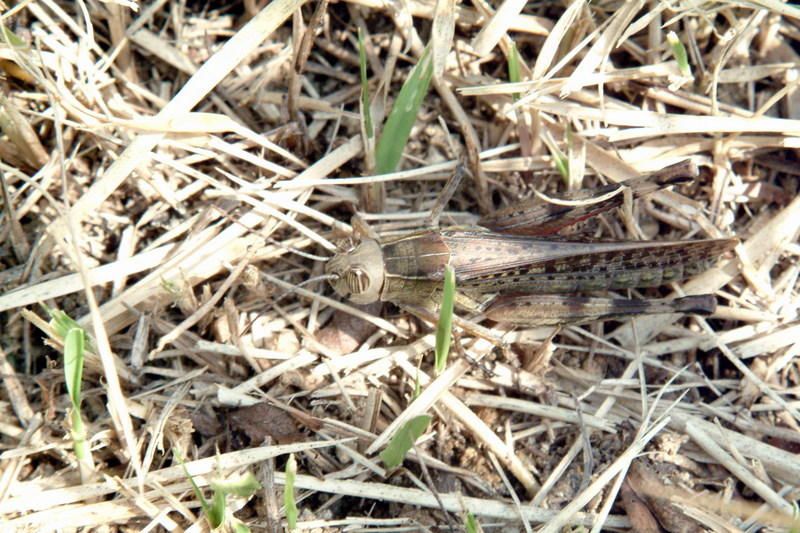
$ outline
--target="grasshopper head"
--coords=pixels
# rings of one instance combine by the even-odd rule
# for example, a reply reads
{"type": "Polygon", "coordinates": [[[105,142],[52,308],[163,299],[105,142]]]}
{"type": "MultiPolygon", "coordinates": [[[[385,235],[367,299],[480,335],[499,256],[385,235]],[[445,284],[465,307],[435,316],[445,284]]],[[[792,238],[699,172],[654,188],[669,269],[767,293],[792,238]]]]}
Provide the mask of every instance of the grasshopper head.
{"type": "Polygon", "coordinates": [[[325,269],[327,274],[338,276],[330,280],[333,289],[340,295],[357,304],[367,304],[379,300],[384,282],[384,272],[383,253],[377,241],[366,238],[353,248],[338,253],[328,262],[325,269]]]}

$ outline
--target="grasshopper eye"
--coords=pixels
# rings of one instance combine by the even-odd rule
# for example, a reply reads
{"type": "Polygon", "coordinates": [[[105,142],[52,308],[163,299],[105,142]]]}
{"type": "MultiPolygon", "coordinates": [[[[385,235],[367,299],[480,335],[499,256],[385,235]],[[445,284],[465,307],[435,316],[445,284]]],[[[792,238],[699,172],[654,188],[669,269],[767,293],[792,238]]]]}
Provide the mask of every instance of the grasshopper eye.
{"type": "Polygon", "coordinates": [[[359,267],[356,267],[347,272],[346,279],[348,290],[352,295],[358,295],[367,291],[370,286],[370,281],[369,277],[363,269],[359,267]]]}

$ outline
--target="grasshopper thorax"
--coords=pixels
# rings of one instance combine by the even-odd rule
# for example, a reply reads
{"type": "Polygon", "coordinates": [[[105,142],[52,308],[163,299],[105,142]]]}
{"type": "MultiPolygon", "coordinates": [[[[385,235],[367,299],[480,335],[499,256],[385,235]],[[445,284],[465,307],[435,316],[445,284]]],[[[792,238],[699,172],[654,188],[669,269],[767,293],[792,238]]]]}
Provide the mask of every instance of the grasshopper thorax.
{"type": "Polygon", "coordinates": [[[355,246],[341,251],[334,256],[326,265],[326,273],[336,276],[329,280],[333,288],[340,296],[344,297],[357,304],[366,304],[374,302],[380,299],[384,281],[384,272],[383,253],[378,242],[373,239],[365,238],[355,246]]]}

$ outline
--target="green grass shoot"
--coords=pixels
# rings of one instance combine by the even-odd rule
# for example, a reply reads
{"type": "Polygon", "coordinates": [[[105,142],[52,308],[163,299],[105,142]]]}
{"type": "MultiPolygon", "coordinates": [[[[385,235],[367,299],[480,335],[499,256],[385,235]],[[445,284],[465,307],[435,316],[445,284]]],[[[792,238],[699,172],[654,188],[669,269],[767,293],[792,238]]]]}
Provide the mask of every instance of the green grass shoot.
{"type": "Polygon", "coordinates": [[[687,77],[693,77],[691,67],[689,63],[686,49],[674,31],[670,31],[667,35],[667,39],[672,49],[673,54],[678,64],[680,70],[683,75],[687,77]]]}
{"type": "Polygon", "coordinates": [[[262,487],[251,472],[234,475],[225,479],[219,478],[212,479],[209,484],[213,492],[212,503],[209,504],[186,467],[181,454],[173,448],[173,453],[181,465],[190,482],[212,529],[216,530],[225,524],[227,519],[229,525],[236,531],[242,533],[252,531],[232,515],[228,513],[226,502],[227,493],[247,498],[262,487]]]}
{"type": "Polygon", "coordinates": [[[71,405],[71,409],[69,425],[74,450],[83,474],[93,469],[90,447],[86,439],[86,431],[81,414],[81,391],[82,373],[84,365],[84,355],[86,350],[94,353],[88,334],[79,324],[66,313],[59,309],[52,309],[42,304],[44,308],[51,318],[49,325],[53,332],[64,344],[64,370],[65,382],[71,405]]]}
{"type": "Polygon", "coordinates": [[[174,282],[162,278],[161,283],[162,289],[166,292],[176,301],[184,297],[183,292],[179,285],[174,282]]]}
{"type": "Polygon", "coordinates": [[[549,150],[553,158],[554,163],[563,181],[567,185],[569,185],[569,178],[570,174],[569,169],[569,159],[557,145],[549,136],[543,136],[542,138],[549,150]]]}
{"type": "Polygon", "coordinates": [[[473,513],[466,513],[464,517],[465,529],[467,533],[480,533],[481,529],[477,522],[473,513]]]}
{"type": "Polygon", "coordinates": [[[390,469],[394,468],[400,465],[408,452],[416,441],[424,432],[433,418],[429,415],[420,415],[405,423],[393,436],[387,447],[379,454],[384,464],[385,468],[390,469]]]}
{"type": "Polygon", "coordinates": [[[294,495],[294,483],[297,470],[297,465],[294,454],[290,454],[286,464],[285,471],[284,498],[284,503],[285,513],[289,530],[296,529],[297,519],[299,514],[294,495]]]}
{"type": "Polygon", "coordinates": [[[81,384],[84,359],[85,341],[85,331],[81,328],[74,328],[69,330],[64,338],[64,369],[66,386],[74,409],[79,409],[81,401],[81,384]]]}
{"type": "Polygon", "coordinates": [[[86,337],[85,332],[80,326],[69,330],[64,338],[64,366],[65,382],[72,406],[71,413],[71,435],[73,442],[73,448],[79,461],[91,461],[90,447],[86,439],[86,431],[83,423],[80,409],[81,401],[81,388],[82,372],[84,364],[84,352],[86,345],[86,337]]]}
{"type": "Polygon", "coordinates": [[[217,513],[212,513],[211,507],[203,496],[202,492],[195,482],[192,475],[188,471],[181,455],[177,450],[173,449],[173,453],[179,462],[192,486],[196,496],[212,528],[215,529],[221,525],[222,521],[217,519],[217,513]]]}
{"type": "Polygon", "coordinates": [[[441,307],[437,329],[435,343],[435,372],[437,375],[445,369],[450,348],[451,342],[455,287],[455,278],[453,269],[450,265],[446,265],[445,270],[445,276],[442,293],[441,307]]]}
{"type": "Polygon", "coordinates": [[[212,509],[215,515],[216,519],[225,521],[234,526],[234,530],[240,533],[251,532],[250,528],[248,527],[228,512],[226,501],[227,495],[230,494],[241,497],[248,498],[256,491],[261,489],[261,485],[250,471],[231,475],[225,478],[215,478],[210,480],[209,484],[214,494],[212,509]]]}
{"type": "Polygon", "coordinates": [[[60,339],[65,340],[68,334],[71,330],[78,329],[82,330],[84,335],[84,348],[91,353],[96,353],[91,342],[91,339],[86,331],[78,323],[62,310],[58,309],[52,309],[42,303],[42,306],[51,318],[49,325],[55,333],[60,339]]]}
{"type": "Polygon", "coordinates": [[[385,124],[376,147],[376,170],[378,174],[384,174],[392,172],[397,168],[410,135],[411,130],[417,118],[420,107],[429,87],[433,72],[432,58],[429,44],[425,49],[418,63],[401,89],[385,124]]]}
{"type": "MultiPolygon", "coordinates": [[[[513,83],[521,82],[520,61],[518,49],[515,42],[512,41],[511,49],[508,58],[508,65],[509,81],[513,83]]],[[[516,92],[511,94],[515,101],[522,97],[520,93],[516,92]]]]}
{"type": "Polygon", "coordinates": [[[12,46],[18,48],[30,49],[30,47],[24,40],[19,37],[11,30],[3,25],[0,25],[0,30],[2,42],[7,43],[12,46]]]}

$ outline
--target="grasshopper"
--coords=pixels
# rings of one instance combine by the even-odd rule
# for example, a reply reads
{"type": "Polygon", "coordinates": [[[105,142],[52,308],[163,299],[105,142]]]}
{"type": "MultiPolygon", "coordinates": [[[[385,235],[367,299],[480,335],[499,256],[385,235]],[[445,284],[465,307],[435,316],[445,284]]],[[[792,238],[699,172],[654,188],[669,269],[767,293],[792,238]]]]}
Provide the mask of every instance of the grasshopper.
{"type": "Polygon", "coordinates": [[[462,310],[479,312],[496,321],[528,326],[572,324],[614,319],[641,314],[664,313],[713,313],[717,304],[712,294],[653,300],[576,296],[577,293],[652,287],[691,277],[709,268],[722,254],[733,249],[739,241],[735,238],[682,241],[606,241],[555,237],[554,233],[581,220],[622,205],[622,194],[613,194],[627,189],[634,199],[669,186],[689,181],[698,175],[694,163],[682,162],[641,178],[558,196],[555,204],[536,199],[499,210],[479,221],[479,226],[455,226],[438,229],[428,228],[398,236],[374,238],[362,236],[359,241],[340,251],[326,265],[329,281],[336,292],[354,303],[365,304],[380,300],[432,309],[436,307],[447,264],[454,269],[457,289],[456,306],[462,310]],[[591,203],[585,201],[597,197],[601,200],[591,203]]]}

